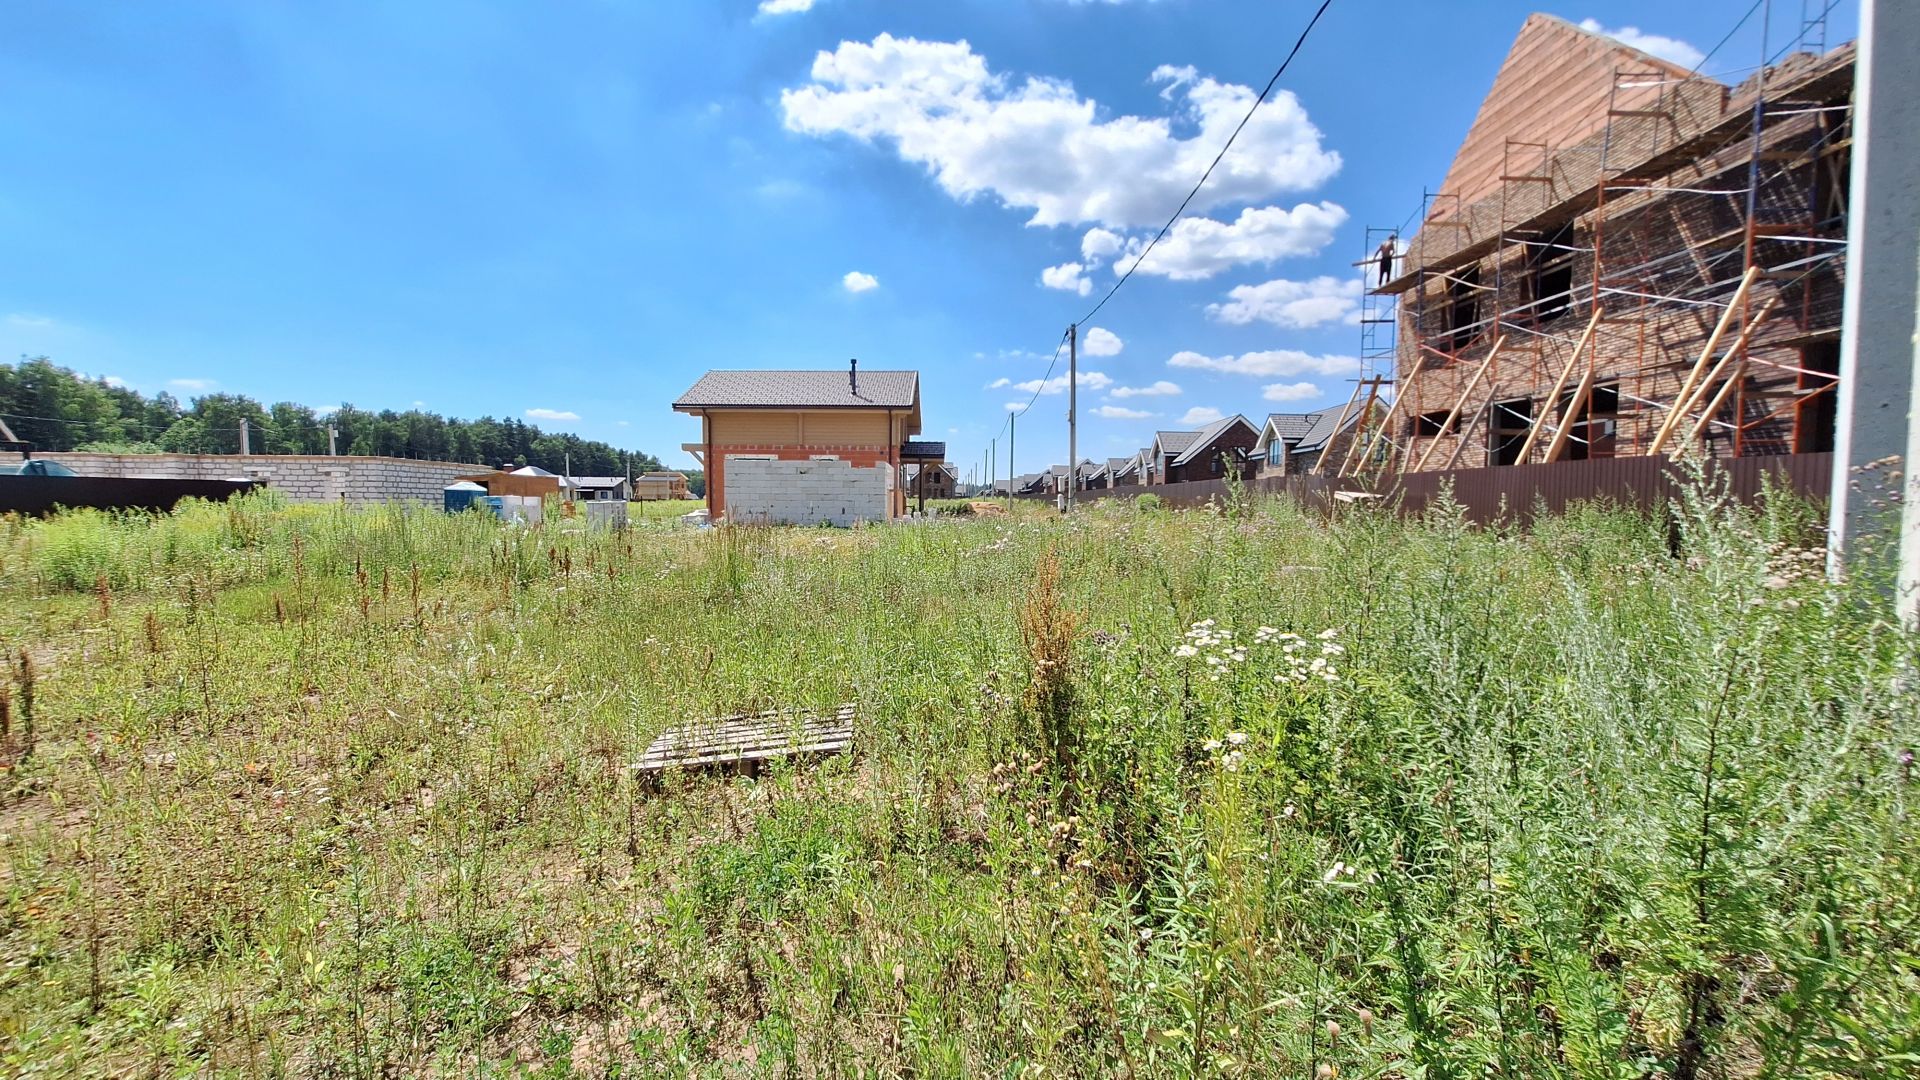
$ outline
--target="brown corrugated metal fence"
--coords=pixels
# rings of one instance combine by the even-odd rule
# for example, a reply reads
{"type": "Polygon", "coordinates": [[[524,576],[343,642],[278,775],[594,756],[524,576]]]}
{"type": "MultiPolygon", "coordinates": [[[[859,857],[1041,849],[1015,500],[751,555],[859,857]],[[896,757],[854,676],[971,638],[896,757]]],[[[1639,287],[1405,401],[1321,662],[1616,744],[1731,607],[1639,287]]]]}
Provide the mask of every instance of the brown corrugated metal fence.
{"type": "MultiPolygon", "coordinates": [[[[1262,477],[1247,484],[1251,493],[1287,495],[1310,505],[1330,505],[1335,499],[1393,504],[1403,513],[1421,513],[1450,486],[1453,498],[1473,521],[1529,520],[1538,508],[1556,514],[1578,503],[1604,502],[1641,510],[1661,507],[1691,481],[1686,470],[1663,457],[1631,457],[1416,473],[1373,480],[1319,476],[1262,477]]],[[[1726,483],[1729,494],[1743,502],[1754,503],[1769,484],[1817,501],[1826,499],[1831,482],[1832,454],[1821,453],[1713,460],[1707,464],[1710,477],[1726,483]]],[[[1153,494],[1170,507],[1193,507],[1227,498],[1227,487],[1221,480],[1083,492],[1082,501],[1153,494]]]]}

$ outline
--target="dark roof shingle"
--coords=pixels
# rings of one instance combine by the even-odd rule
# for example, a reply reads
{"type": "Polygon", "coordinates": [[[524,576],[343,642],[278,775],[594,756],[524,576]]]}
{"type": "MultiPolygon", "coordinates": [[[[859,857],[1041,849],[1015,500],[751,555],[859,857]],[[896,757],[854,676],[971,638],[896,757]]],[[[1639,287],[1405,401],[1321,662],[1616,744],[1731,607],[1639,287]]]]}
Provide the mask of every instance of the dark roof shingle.
{"type": "Polygon", "coordinates": [[[859,372],[857,394],[846,370],[717,370],[706,373],[673,404],[675,408],[911,408],[916,404],[918,372],[909,370],[864,370],[859,372]]]}
{"type": "Polygon", "coordinates": [[[1211,447],[1226,431],[1236,425],[1252,426],[1242,415],[1234,414],[1213,422],[1195,434],[1192,442],[1184,448],[1173,463],[1177,465],[1187,464],[1199,454],[1211,447]]]}
{"type": "Polygon", "coordinates": [[[1156,431],[1156,442],[1161,453],[1177,455],[1186,450],[1201,434],[1197,431],[1156,431]]]}

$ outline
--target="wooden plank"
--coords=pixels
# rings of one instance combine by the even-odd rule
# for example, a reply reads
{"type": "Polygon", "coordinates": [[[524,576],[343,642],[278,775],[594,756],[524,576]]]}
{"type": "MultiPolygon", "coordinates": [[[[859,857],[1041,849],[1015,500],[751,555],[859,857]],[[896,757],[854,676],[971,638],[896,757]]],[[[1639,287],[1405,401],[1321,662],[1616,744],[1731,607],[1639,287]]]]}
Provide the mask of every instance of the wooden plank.
{"type": "Polygon", "coordinates": [[[1386,439],[1389,447],[1389,461],[1393,445],[1389,435],[1389,429],[1399,406],[1410,395],[1411,387],[1422,369],[1424,358],[1417,356],[1405,380],[1397,383],[1395,396],[1375,433],[1362,456],[1360,467],[1364,468],[1367,460],[1373,456],[1375,449],[1382,439],[1386,439]]]}
{"type": "Polygon", "coordinates": [[[1440,434],[1434,438],[1412,471],[1424,471],[1428,461],[1432,457],[1442,438],[1451,433],[1460,436],[1464,434],[1453,431],[1459,420],[1462,409],[1475,388],[1504,347],[1508,337],[1502,333],[1496,340],[1488,354],[1459,396],[1442,427],[1440,434]]]}
{"type": "Polygon", "coordinates": [[[1571,430],[1586,404],[1595,382],[1595,370],[1590,364],[1567,407],[1562,412],[1559,425],[1545,455],[1545,461],[1549,463],[1556,462],[1571,436],[1571,430]]]}
{"type": "Polygon", "coordinates": [[[1597,309],[1563,370],[1550,391],[1541,401],[1539,414],[1531,423],[1529,433],[1520,451],[1516,464],[1527,464],[1533,447],[1537,441],[1545,423],[1581,356],[1586,349],[1601,318],[1601,311],[1597,309]]]}
{"type": "Polygon", "coordinates": [[[1344,426],[1347,417],[1353,405],[1359,398],[1362,382],[1356,381],[1353,393],[1337,418],[1334,430],[1326,439],[1311,471],[1316,474],[1323,472],[1329,452],[1344,426]]]}
{"type": "MultiPolygon", "coordinates": [[[[1745,362],[1743,354],[1753,332],[1769,315],[1777,305],[1779,297],[1769,298],[1746,324],[1713,370],[1698,386],[1693,396],[1685,402],[1676,402],[1671,418],[1677,417],[1674,430],[1677,432],[1686,415],[1714,383],[1732,366],[1743,373],[1745,362]]],[[[1693,426],[1686,437],[1689,443],[1698,437],[1723,402],[1729,387],[1737,385],[1737,378],[1726,383],[1698,424],[1693,426]]],[[[1683,458],[1689,447],[1683,444],[1674,454],[1675,461],[1683,458]]]]}
{"type": "Polygon", "coordinates": [[[838,753],[851,749],[856,707],[846,703],[830,715],[801,710],[777,710],[700,720],[670,728],[657,737],[638,761],[629,766],[638,773],[649,774],[672,768],[692,768],[764,761],[771,758],[838,753]]]}
{"type": "MultiPolygon", "coordinates": [[[[1490,387],[1485,402],[1468,420],[1466,426],[1461,432],[1444,468],[1449,471],[1455,468],[1459,458],[1468,444],[1469,438],[1484,417],[1491,428],[1494,403],[1499,394],[1499,387],[1495,385],[1490,387]]],[[[1488,451],[1488,464],[1491,464],[1492,438],[1490,433],[1488,451]]]]}
{"type": "Polygon", "coordinates": [[[702,750],[715,747],[744,746],[787,742],[798,736],[806,737],[850,729],[851,715],[837,715],[831,718],[817,717],[796,722],[792,720],[778,720],[759,722],[749,719],[742,723],[713,726],[685,726],[664,732],[649,748],[648,755],[667,754],[683,749],[702,750]]]}
{"type": "Polygon", "coordinates": [[[1744,275],[1738,288],[1727,305],[1675,399],[1675,406],[1663,420],[1647,453],[1648,457],[1660,454],[1671,437],[1681,415],[1692,399],[1697,384],[1705,372],[1722,337],[1731,324],[1736,311],[1741,309],[1748,292],[1758,276],[1759,267],[1750,267],[1744,275]]]}

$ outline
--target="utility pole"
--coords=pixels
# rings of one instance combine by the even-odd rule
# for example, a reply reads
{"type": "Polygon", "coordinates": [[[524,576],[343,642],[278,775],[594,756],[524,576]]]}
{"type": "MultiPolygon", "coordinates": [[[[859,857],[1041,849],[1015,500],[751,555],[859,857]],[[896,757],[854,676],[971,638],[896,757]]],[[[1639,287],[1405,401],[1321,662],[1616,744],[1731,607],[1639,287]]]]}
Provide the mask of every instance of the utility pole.
{"type": "Polygon", "coordinates": [[[1013,508],[1014,486],[1014,428],[1018,413],[1010,413],[1008,429],[1009,435],[1009,480],[1007,496],[1009,514],[1013,508]]]}
{"type": "Polygon", "coordinates": [[[337,427],[330,422],[327,427],[328,447],[328,456],[337,456],[337,427]]]}
{"type": "Polygon", "coordinates": [[[1067,490],[1065,504],[1066,510],[1070,512],[1075,508],[1075,494],[1079,485],[1077,446],[1077,324],[1070,324],[1068,333],[1069,353],[1069,453],[1067,490]]]}
{"type": "Polygon", "coordinates": [[[1843,559],[1862,570],[1883,571],[1897,551],[1896,605],[1904,621],[1914,622],[1920,591],[1920,526],[1912,480],[1920,437],[1914,409],[1920,398],[1920,352],[1916,352],[1917,311],[1920,306],[1920,187],[1912,180],[1920,166],[1920,114],[1909,107],[1920,86],[1920,8],[1907,0],[1863,0],[1859,28],[1843,320],[1829,527],[1829,570],[1838,574],[1843,559]],[[1899,528],[1876,505],[1904,491],[1899,528]]]}
{"type": "Polygon", "coordinates": [[[244,456],[250,454],[250,439],[249,422],[247,418],[243,417],[239,421],[239,453],[244,456]]]}

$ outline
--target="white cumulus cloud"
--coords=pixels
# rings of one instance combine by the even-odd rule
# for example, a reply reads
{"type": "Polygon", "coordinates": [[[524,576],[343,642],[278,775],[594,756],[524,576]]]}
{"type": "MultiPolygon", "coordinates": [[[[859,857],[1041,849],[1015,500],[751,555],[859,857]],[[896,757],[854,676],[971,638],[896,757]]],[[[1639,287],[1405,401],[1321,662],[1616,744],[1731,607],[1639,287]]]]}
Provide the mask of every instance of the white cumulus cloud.
{"type": "Polygon", "coordinates": [[[1168,362],[1170,366],[1257,377],[1294,377],[1305,374],[1327,376],[1347,374],[1357,371],[1361,365],[1356,357],[1329,355],[1316,356],[1299,350],[1281,349],[1213,357],[1190,351],[1177,352],[1168,362]]]}
{"type": "Polygon", "coordinates": [[[1087,231],[1082,238],[1081,249],[1083,258],[1091,265],[1097,266],[1103,261],[1111,258],[1125,248],[1125,237],[1117,233],[1097,227],[1087,231]]]}
{"type": "Polygon", "coordinates": [[[1613,29],[1606,28],[1597,19],[1585,18],[1578,25],[1582,30],[1610,37],[1624,44],[1688,69],[1695,69],[1705,60],[1705,54],[1688,42],[1675,38],[1642,32],[1638,27],[1629,26],[1613,29]]]}
{"type": "Polygon", "coordinates": [[[1177,384],[1163,379],[1144,387],[1132,387],[1120,386],[1112,388],[1109,394],[1112,398],[1124,399],[1136,397],[1163,396],[1175,396],[1183,392],[1177,384]]]}
{"type": "Polygon", "coordinates": [[[581,420],[579,414],[571,411],[546,408],[530,408],[525,411],[525,416],[531,419],[559,422],[564,421],[569,422],[581,420]]]}
{"type": "Polygon", "coordinates": [[[843,286],[848,292],[856,294],[865,292],[878,287],[879,281],[875,276],[859,271],[849,271],[842,279],[843,286]]]}
{"type": "Polygon", "coordinates": [[[1275,383],[1264,386],[1262,395],[1263,399],[1272,402],[1292,402],[1310,400],[1319,397],[1321,392],[1318,386],[1309,382],[1297,382],[1293,383],[1275,383]]]}
{"type": "Polygon", "coordinates": [[[1081,334],[1079,341],[1079,351],[1086,356],[1105,357],[1117,355],[1123,350],[1124,343],[1117,335],[1101,327],[1094,327],[1081,334]]]}
{"type": "Polygon", "coordinates": [[[1217,408],[1204,406],[1193,406],[1180,419],[1180,423],[1191,426],[1203,426],[1217,421],[1223,418],[1224,414],[1217,408]]]}
{"type": "MultiPolygon", "coordinates": [[[[1269,264],[1279,259],[1317,254],[1332,240],[1337,229],[1349,219],[1346,210],[1333,202],[1302,203],[1289,210],[1276,206],[1243,209],[1233,221],[1224,222],[1205,217],[1181,218],[1139,266],[1138,273],[1184,280],[1205,279],[1241,264],[1269,264]]],[[[1128,237],[1121,252],[1112,260],[1114,274],[1125,274],[1146,251],[1151,235],[1128,237]]],[[[1104,237],[1096,242],[1098,247],[1108,246],[1104,237]]],[[[1083,236],[1083,251],[1089,240],[1083,236]]]]}
{"type": "MultiPolygon", "coordinates": [[[[1069,376],[1062,374],[1043,380],[1032,380],[1014,384],[1015,388],[1030,394],[1053,395],[1063,393],[1067,389],[1069,376]]],[[[1112,385],[1112,380],[1108,375],[1095,371],[1083,371],[1078,373],[1077,384],[1081,390],[1096,391],[1104,390],[1112,385]]]]}
{"type": "Polygon", "coordinates": [[[814,6],[815,0],[761,0],[758,6],[758,14],[771,16],[804,13],[810,10],[814,6]]]}
{"type": "MultiPolygon", "coordinates": [[[[1184,196],[1255,100],[1253,89],[1167,68],[1154,72],[1171,102],[1170,116],[1109,115],[1062,80],[995,73],[968,42],[925,41],[883,33],[868,42],[848,41],[816,55],[807,84],[781,92],[784,123],[792,131],[815,136],[846,135],[888,147],[902,160],[922,166],[942,189],[957,200],[991,197],[1008,207],[1030,212],[1033,226],[1093,223],[1122,228],[1156,225],[1184,196]]],[[[1336,175],[1341,163],[1294,94],[1283,90],[1271,96],[1252,118],[1193,206],[1194,211],[1266,200],[1279,192],[1309,191],[1336,175]]]]}
{"type": "Polygon", "coordinates": [[[1134,420],[1148,418],[1154,414],[1146,411],[1130,409],[1122,406],[1104,405],[1092,409],[1093,414],[1102,418],[1124,420],[1134,420]]]}
{"type": "Polygon", "coordinates": [[[1078,295],[1085,296],[1091,292],[1093,286],[1091,280],[1084,275],[1082,263],[1068,262],[1055,266],[1046,267],[1042,270],[1041,277],[1042,284],[1048,288],[1078,293],[1078,295]]]}
{"type": "Polygon", "coordinates": [[[204,378],[175,378],[168,381],[169,386],[178,389],[193,392],[210,390],[218,386],[218,381],[204,378]]]}
{"type": "Polygon", "coordinates": [[[1229,290],[1227,302],[1209,305],[1206,312],[1217,321],[1238,325],[1259,321],[1286,328],[1309,328],[1348,319],[1357,313],[1362,290],[1361,282],[1321,276],[1304,282],[1279,279],[1255,285],[1242,285],[1229,290]]]}
{"type": "Polygon", "coordinates": [[[1010,385],[1012,380],[1006,377],[1001,377],[988,384],[984,389],[991,390],[1000,389],[1010,385]]]}

